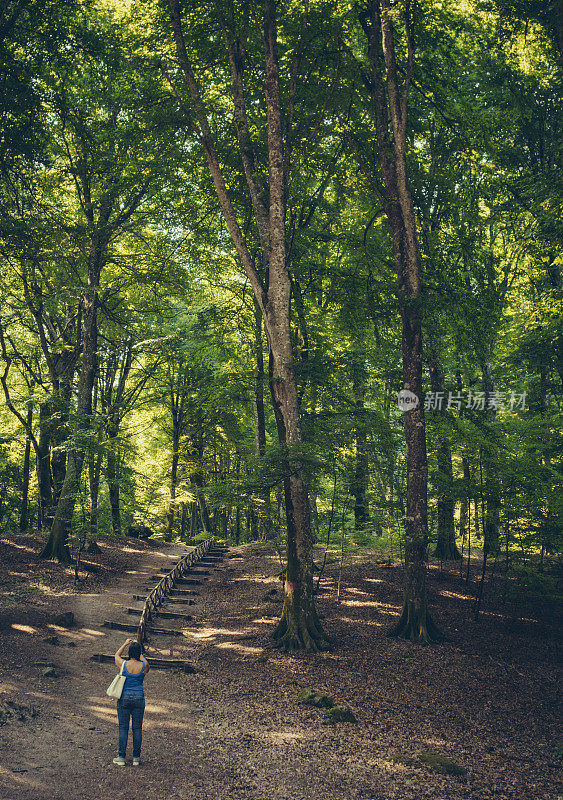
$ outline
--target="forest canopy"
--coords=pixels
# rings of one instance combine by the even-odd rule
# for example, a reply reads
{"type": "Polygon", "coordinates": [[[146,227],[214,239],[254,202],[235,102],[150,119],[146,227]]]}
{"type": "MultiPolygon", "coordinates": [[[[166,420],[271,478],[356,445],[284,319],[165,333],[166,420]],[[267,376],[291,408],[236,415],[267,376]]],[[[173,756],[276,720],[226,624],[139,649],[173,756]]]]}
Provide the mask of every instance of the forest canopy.
{"type": "Polygon", "coordinates": [[[331,645],[315,610],[314,585],[326,548],[367,547],[405,561],[404,612],[392,633],[420,642],[441,640],[426,601],[426,559],[457,561],[479,554],[479,570],[501,562],[508,576],[526,567],[541,576],[545,560],[560,554],[563,517],[561,407],[563,368],[561,129],[562,3],[558,0],[367,0],[347,2],[136,0],[129,2],[6,0],[0,13],[0,525],[3,532],[40,532],[44,556],[68,563],[89,540],[141,532],[187,543],[213,536],[237,543],[267,541],[280,550],[286,600],[274,636],[283,648],[325,649],[331,645]]]}

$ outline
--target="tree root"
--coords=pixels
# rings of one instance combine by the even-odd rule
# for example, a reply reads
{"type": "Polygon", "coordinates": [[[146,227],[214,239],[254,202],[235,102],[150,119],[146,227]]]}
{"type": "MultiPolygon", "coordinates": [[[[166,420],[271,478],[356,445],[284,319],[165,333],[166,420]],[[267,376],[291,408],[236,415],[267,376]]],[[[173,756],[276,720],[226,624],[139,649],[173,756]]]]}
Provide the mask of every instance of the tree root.
{"type": "Polygon", "coordinates": [[[422,644],[440,643],[447,640],[447,638],[433,621],[430,615],[426,610],[418,612],[414,609],[413,604],[410,602],[405,604],[400,619],[386,634],[390,637],[396,637],[405,639],[422,644]]]}
{"type": "Polygon", "coordinates": [[[433,557],[441,559],[445,561],[454,561],[461,560],[462,556],[455,543],[447,542],[441,542],[439,541],[433,553],[433,557]]]}
{"type": "Polygon", "coordinates": [[[74,563],[69,548],[66,544],[61,547],[54,547],[51,538],[49,539],[39,554],[39,559],[57,559],[59,563],[68,564],[74,563]]]}
{"type": "Polygon", "coordinates": [[[295,620],[293,613],[288,613],[284,607],[281,619],[271,635],[275,647],[288,651],[305,650],[309,652],[318,652],[330,650],[331,645],[330,640],[324,632],[315,613],[312,618],[295,620]]]}

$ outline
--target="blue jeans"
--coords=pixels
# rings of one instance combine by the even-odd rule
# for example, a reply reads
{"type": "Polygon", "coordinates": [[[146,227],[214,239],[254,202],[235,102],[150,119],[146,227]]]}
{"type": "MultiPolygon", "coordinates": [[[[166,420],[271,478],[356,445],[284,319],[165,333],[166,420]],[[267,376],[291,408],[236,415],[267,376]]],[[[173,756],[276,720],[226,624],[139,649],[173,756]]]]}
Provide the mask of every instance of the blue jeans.
{"type": "Polygon", "coordinates": [[[142,724],[145,706],[145,699],[143,695],[134,695],[124,694],[117,702],[117,710],[119,725],[119,739],[118,752],[120,757],[125,758],[128,738],[129,724],[131,718],[131,724],[133,740],[133,758],[139,758],[141,749],[142,739],[142,724]]]}

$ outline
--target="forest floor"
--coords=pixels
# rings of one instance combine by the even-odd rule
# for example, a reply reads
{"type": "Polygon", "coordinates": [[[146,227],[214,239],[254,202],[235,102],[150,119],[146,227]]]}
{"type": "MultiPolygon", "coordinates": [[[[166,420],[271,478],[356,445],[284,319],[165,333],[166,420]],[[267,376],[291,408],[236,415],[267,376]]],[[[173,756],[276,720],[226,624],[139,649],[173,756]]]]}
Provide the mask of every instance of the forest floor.
{"type": "Polygon", "coordinates": [[[438,563],[431,566],[431,604],[436,620],[450,636],[447,643],[426,648],[384,636],[401,607],[401,567],[376,563],[375,554],[365,550],[346,557],[339,602],[336,597],[337,563],[329,564],[322,580],[317,606],[334,645],[331,653],[286,655],[274,649],[268,636],[280,611],[282,594],[278,555],[264,547],[236,547],[202,584],[182,636],[152,636],[150,652],[189,658],[197,669],[194,675],[153,669],[145,682],[146,704],[141,768],[123,767],[113,766],[117,736],[116,703],[104,694],[116,667],[90,661],[93,652],[113,653],[128,635],[101,627],[103,620],[126,620],[125,606],[142,605],[131,596],[150,585],[152,573],[177,561],[185,547],[124,540],[101,540],[102,554],[88,559],[98,569],[73,589],[73,569],[36,561],[38,541],[29,536],[0,539],[0,799],[5,800],[99,800],[116,796],[172,800],[349,800],[473,799],[556,800],[563,792],[557,781],[562,749],[557,727],[557,635],[555,611],[539,603],[514,606],[485,587],[483,612],[476,623],[470,609],[475,586],[461,582],[457,566],[440,572],[438,563]],[[304,687],[322,692],[351,709],[358,721],[325,725],[321,709],[297,703],[297,696],[304,687]],[[437,772],[424,759],[428,753],[447,757],[467,773],[459,776],[437,772]],[[53,614],[74,611],[77,625],[67,630],[52,624],[53,614]],[[45,664],[53,664],[57,677],[43,676],[45,664]],[[56,635],[57,645],[44,641],[56,635]]]}

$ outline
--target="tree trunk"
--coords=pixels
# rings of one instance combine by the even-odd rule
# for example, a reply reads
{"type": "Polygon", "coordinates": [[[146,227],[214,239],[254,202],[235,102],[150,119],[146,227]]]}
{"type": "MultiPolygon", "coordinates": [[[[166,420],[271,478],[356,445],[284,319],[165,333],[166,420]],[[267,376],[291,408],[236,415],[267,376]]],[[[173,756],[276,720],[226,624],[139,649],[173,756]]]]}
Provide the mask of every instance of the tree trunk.
{"type": "MultiPolygon", "coordinates": [[[[22,484],[22,500],[20,512],[19,531],[23,533],[27,531],[28,525],[28,501],[29,493],[30,471],[31,439],[27,434],[26,439],[24,458],[22,484]]],[[[33,405],[29,401],[27,412],[27,429],[31,430],[33,419],[33,405]]]]}
{"type": "Polygon", "coordinates": [[[37,460],[36,464],[39,499],[39,527],[44,530],[50,529],[50,521],[49,517],[52,503],[50,461],[50,416],[49,401],[40,403],[39,410],[39,432],[37,460]]]}
{"type": "Polygon", "coordinates": [[[278,331],[278,340],[285,351],[285,359],[271,354],[271,387],[280,444],[286,449],[286,477],[284,484],[287,532],[287,562],[284,601],[280,620],[272,635],[277,644],[285,649],[327,650],[331,644],[323,630],[316,612],[313,591],[313,566],[309,500],[305,475],[298,462],[292,463],[291,455],[302,443],[300,416],[297,398],[297,388],[292,365],[288,323],[286,328],[278,331]]]}
{"type": "MultiPolygon", "coordinates": [[[[264,386],[265,376],[263,350],[262,325],[262,316],[258,303],[254,299],[255,323],[255,355],[256,363],[255,368],[254,399],[255,433],[256,452],[259,458],[266,454],[266,429],[264,399],[264,386]]],[[[259,491],[261,502],[259,513],[260,532],[258,538],[267,542],[272,536],[271,504],[270,489],[265,487],[259,491]]]]}
{"type": "Polygon", "coordinates": [[[180,436],[179,427],[176,419],[173,420],[172,441],[172,458],[170,478],[170,499],[167,524],[167,534],[166,538],[170,541],[173,536],[174,530],[176,503],[176,492],[178,476],[179,448],[179,442],[180,436]]]}
{"type": "MultiPolygon", "coordinates": [[[[426,558],[428,532],[427,507],[427,462],[424,408],[422,399],[422,268],[414,208],[407,177],[406,142],[408,94],[414,62],[414,46],[411,29],[411,6],[407,4],[402,8],[407,58],[406,74],[399,79],[395,44],[396,28],[391,18],[390,0],[370,0],[365,11],[359,11],[359,20],[368,39],[368,55],[371,67],[373,116],[379,161],[383,183],[384,206],[392,237],[392,251],[397,273],[398,294],[402,325],[403,387],[414,398],[413,405],[403,413],[406,447],[407,489],[405,524],[405,584],[403,610],[398,623],[389,631],[389,635],[398,636],[420,642],[436,641],[440,636],[427,611],[426,558]]],[[[360,158],[360,168],[366,168],[360,158]]]]}
{"type": "Polygon", "coordinates": [[[107,452],[106,475],[111,513],[112,527],[112,531],[115,536],[121,536],[122,528],[121,524],[120,501],[119,462],[118,437],[119,428],[114,424],[108,428],[108,447],[107,452]]]}
{"type": "Polygon", "coordinates": [[[70,383],[59,381],[59,395],[52,397],[50,405],[51,419],[51,468],[53,483],[53,504],[56,505],[60,496],[66,472],[66,465],[67,455],[64,445],[69,435],[68,425],[69,407],[71,392],[70,383]]]}
{"type": "Polygon", "coordinates": [[[95,541],[98,531],[98,505],[100,478],[101,471],[102,455],[100,451],[93,453],[89,453],[88,466],[89,475],[90,493],[90,538],[95,541]]]}
{"type": "Polygon", "coordinates": [[[180,537],[182,541],[185,541],[186,532],[187,528],[187,517],[188,513],[187,504],[182,501],[180,509],[180,520],[181,524],[180,533],[180,537]]]}
{"type": "MultiPolygon", "coordinates": [[[[437,439],[438,485],[437,518],[438,523],[437,540],[434,556],[443,560],[458,560],[462,557],[457,547],[455,533],[453,487],[453,470],[450,446],[443,428],[446,424],[445,415],[445,407],[443,403],[435,410],[438,417],[437,424],[438,428],[437,439]]],[[[445,382],[443,368],[437,350],[432,346],[429,350],[428,361],[432,393],[438,393],[443,397],[445,393],[445,382]]]]}
{"type": "Polygon", "coordinates": [[[356,456],[353,481],[351,490],[355,500],[354,507],[355,529],[358,533],[363,531],[369,523],[369,509],[367,497],[367,492],[369,481],[369,464],[367,450],[367,437],[365,423],[362,413],[364,408],[365,395],[367,386],[367,372],[365,362],[356,359],[352,367],[353,372],[352,376],[354,397],[356,412],[355,443],[356,447],[356,456]]]}
{"type": "MultiPolygon", "coordinates": [[[[491,442],[483,451],[483,462],[485,477],[485,498],[484,553],[485,558],[489,553],[496,553],[499,548],[500,534],[500,488],[494,443],[494,439],[487,440],[491,442]]],[[[496,408],[494,402],[490,408],[490,399],[495,390],[491,364],[486,362],[483,367],[483,387],[485,392],[488,422],[493,425],[496,419],[496,408]]]]}
{"type": "MultiPolygon", "coordinates": [[[[238,145],[260,243],[261,276],[239,223],[231,201],[215,145],[207,112],[192,67],[184,38],[181,2],[169,0],[171,21],[179,62],[198,124],[199,136],[226,224],[262,314],[271,357],[273,398],[281,447],[287,447],[286,464],[292,464],[285,481],[288,562],[284,604],[280,621],[273,635],[279,645],[288,648],[325,649],[329,644],[317,618],[313,598],[311,525],[306,479],[299,453],[302,437],[289,324],[291,283],[289,274],[285,224],[287,181],[290,166],[291,140],[284,141],[281,101],[275,0],[265,0],[263,36],[265,73],[264,87],[267,113],[268,198],[264,189],[247,122],[239,43],[235,42],[226,25],[225,32],[230,65],[235,127],[238,145]]],[[[289,94],[290,118],[295,97],[295,81],[299,65],[297,56],[289,94]]],[[[308,21],[305,11],[303,25],[308,21]]]]}
{"type": "MultiPolygon", "coordinates": [[[[85,454],[81,439],[89,428],[92,409],[93,386],[96,370],[97,336],[98,336],[97,313],[98,298],[96,289],[99,279],[99,270],[89,276],[89,291],[83,298],[84,337],[83,342],[82,364],[78,388],[77,419],[74,446],[68,453],[66,473],[60,497],[55,514],[49,538],[41,554],[41,558],[57,558],[60,562],[68,563],[72,560],[67,543],[68,536],[71,530],[73,516],[85,454]]],[[[100,257],[99,253],[95,252],[92,255],[97,264],[100,257]]]]}

